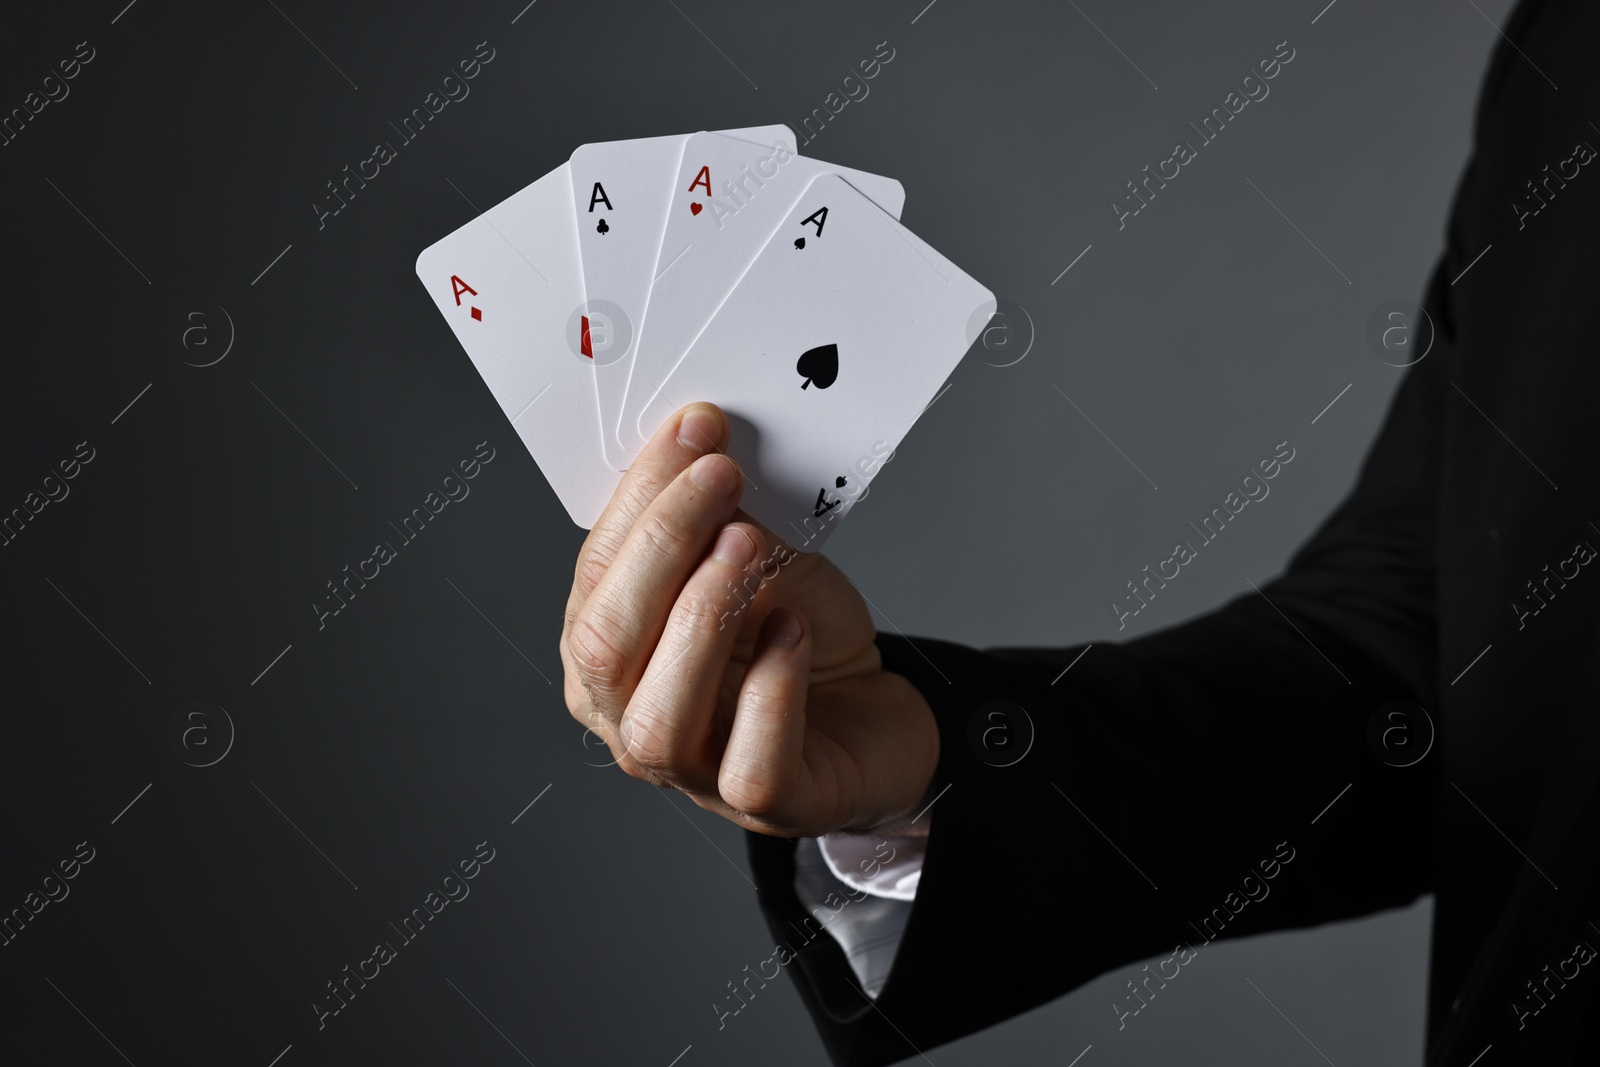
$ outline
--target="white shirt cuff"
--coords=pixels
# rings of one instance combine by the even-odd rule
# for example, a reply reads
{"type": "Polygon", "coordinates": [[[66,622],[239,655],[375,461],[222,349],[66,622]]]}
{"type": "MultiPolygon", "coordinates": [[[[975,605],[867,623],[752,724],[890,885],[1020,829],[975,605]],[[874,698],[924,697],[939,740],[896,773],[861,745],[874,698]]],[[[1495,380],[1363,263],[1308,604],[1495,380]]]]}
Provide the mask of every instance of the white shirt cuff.
{"type": "Polygon", "coordinates": [[[802,904],[840,946],[865,995],[874,1000],[887,982],[917,890],[926,842],[925,833],[915,836],[860,834],[839,834],[821,838],[801,838],[796,845],[794,890],[802,904]]]}
{"type": "Polygon", "coordinates": [[[849,886],[876,896],[905,901],[915,900],[927,839],[926,835],[908,836],[839,833],[825,836],[818,841],[823,859],[834,876],[849,886]]]}

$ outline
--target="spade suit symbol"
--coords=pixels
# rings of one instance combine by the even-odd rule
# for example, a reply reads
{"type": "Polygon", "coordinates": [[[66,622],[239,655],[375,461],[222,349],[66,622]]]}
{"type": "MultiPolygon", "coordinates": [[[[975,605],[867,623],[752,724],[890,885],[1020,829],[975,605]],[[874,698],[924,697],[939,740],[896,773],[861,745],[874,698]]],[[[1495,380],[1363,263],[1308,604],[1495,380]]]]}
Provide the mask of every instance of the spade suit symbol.
{"type": "Polygon", "coordinates": [[[797,373],[805,380],[802,385],[802,389],[807,389],[814,381],[821,390],[829,387],[837,381],[839,367],[838,358],[838,349],[836,344],[829,344],[808,350],[799,357],[796,366],[797,373]]]}
{"type": "Polygon", "coordinates": [[[794,240],[794,247],[798,250],[803,250],[806,246],[806,240],[803,236],[794,240]]]}
{"type": "Polygon", "coordinates": [[[846,476],[841,475],[836,478],[835,484],[836,488],[841,489],[846,485],[847,481],[846,476]]]}
{"type": "Polygon", "coordinates": [[[605,219],[601,218],[598,222],[596,229],[599,234],[604,235],[608,233],[610,229],[605,219]]]}

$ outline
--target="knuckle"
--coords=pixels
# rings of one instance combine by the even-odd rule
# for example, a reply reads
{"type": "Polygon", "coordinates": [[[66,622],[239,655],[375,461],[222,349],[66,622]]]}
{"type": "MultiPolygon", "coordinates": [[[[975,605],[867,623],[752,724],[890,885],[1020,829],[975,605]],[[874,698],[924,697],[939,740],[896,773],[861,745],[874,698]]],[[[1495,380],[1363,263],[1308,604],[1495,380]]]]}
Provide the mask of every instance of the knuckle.
{"type": "Polygon", "coordinates": [[[725,612],[723,606],[718,600],[704,594],[686,592],[673,606],[669,624],[672,629],[693,635],[714,632],[722,627],[722,619],[725,612]]]}
{"type": "Polygon", "coordinates": [[[621,683],[624,670],[624,658],[606,628],[594,622],[589,612],[580,612],[568,631],[567,644],[579,682],[589,694],[613,692],[621,683]]]}
{"type": "Polygon", "coordinates": [[[659,773],[639,762],[633,753],[624,745],[613,744],[613,753],[616,761],[615,765],[630,777],[648,784],[659,786],[666,784],[659,773]],[[622,751],[618,752],[617,747],[621,747],[622,751]]]}
{"type": "Polygon", "coordinates": [[[774,778],[757,767],[743,766],[727,766],[719,776],[718,791],[723,800],[734,809],[755,818],[768,821],[775,820],[780,814],[783,795],[774,778]]]}
{"type": "Polygon", "coordinates": [[[592,590],[597,586],[608,570],[610,555],[590,550],[581,554],[575,569],[575,582],[587,592],[592,590]]]}
{"type": "Polygon", "coordinates": [[[667,784],[672,780],[678,763],[670,730],[662,729],[658,721],[646,715],[630,714],[620,732],[624,738],[624,748],[629,762],[628,774],[657,785],[667,784]]]}
{"type": "Polygon", "coordinates": [[[626,479],[619,492],[625,509],[629,514],[640,515],[644,513],[666,485],[670,482],[670,478],[662,479],[651,469],[642,470],[640,477],[626,479]]]}
{"type": "Polygon", "coordinates": [[[691,538],[690,531],[680,524],[657,511],[639,524],[637,529],[641,542],[655,556],[665,558],[677,556],[687,552],[691,538]]]}
{"type": "Polygon", "coordinates": [[[621,535],[609,527],[597,526],[585,543],[579,554],[574,571],[575,584],[586,595],[596,587],[615,558],[621,542],[621,535]]]}
{"type": "Polygon", "coordinates": [[[571,635],[580,615],[579,609],[575,607],[570,607],[563,615],[563,624],[558,643],[558,651],[564,668],[570,675],[573,664],[573,655],[571,645],[571,635]]]}

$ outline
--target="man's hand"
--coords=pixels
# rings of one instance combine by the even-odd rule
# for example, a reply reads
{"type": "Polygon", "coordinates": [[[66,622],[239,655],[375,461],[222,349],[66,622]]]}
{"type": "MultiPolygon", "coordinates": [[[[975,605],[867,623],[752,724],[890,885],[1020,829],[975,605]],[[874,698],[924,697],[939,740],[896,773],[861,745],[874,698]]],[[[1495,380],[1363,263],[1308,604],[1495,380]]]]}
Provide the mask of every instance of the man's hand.
{"type": "Polygon", "coordinates": [[[628,775],[685,792],[699,805],[751,830],[782,836],[816,836],[838,830],[866,830],[909,815],[921,806],[940,753],[938,731],[929,705],[907,680],[882,668],[867,607],[850,581],[821,554],[800,554],[737,509],[744,476],[725,454],[728,423],[717,407],[696,403],[668,420],[633,463],[579,553],[561,641],[566,702],[573,717],[602,736],[628,775]]]}

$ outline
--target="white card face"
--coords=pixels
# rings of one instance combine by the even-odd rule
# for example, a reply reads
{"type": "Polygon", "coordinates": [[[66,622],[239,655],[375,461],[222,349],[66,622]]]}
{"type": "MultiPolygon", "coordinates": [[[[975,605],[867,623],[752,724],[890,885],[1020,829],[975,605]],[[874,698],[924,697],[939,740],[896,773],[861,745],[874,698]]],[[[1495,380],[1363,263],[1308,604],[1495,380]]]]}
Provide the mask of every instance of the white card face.
{"type": "MultiPolygon", "coordinates": [[[[587,144],[576,149],[570,161],[583,284],[589,308],[589,348],[594,361],[594,387],[600,416],[596,424],[600,446],[615,468],[625,469],[632,456],[621,451],[614,429],[620,419],[627,372],[644,313],[667,215],[671,186],[688,134],[587,144]]],[[[795,148],[794,134],[786,126],[776,125],[726,131],[730,137],[795,148]]]]}
{"type": "Polygon", "coordinates": [[[632,456],[648,439],[639,416],[754,261],[811,180],[823,173],[837,174],[884,211],[898,219],[904,204],[904,188],[894,179],[841,167],[712,133],[690,136],[683,150],[643,323],[638,326],[627,386],[617,438],[632,456]]]}
{"type": "Polygon", "coordinates": [[[420,253],[415,271],[574,522],[591,529],[621,477],[604,458],[595,437],[594,375],[589,361],[579,353],[579,324],[584,307],[569,166],[564,164],[420,253]]]}
{"type": "Polygon", "coordinates": [[[816,550],[866,490],[876,472],[909,430],[996,307],[989,291],[911,234],[837,175],[822,175],[813,180],[644,414],[641,424],[651,431],[682,405],[701,399],[722,405],[733,425],[728,452],[748,475],[740,507],[802,551],[816,550]]]}

